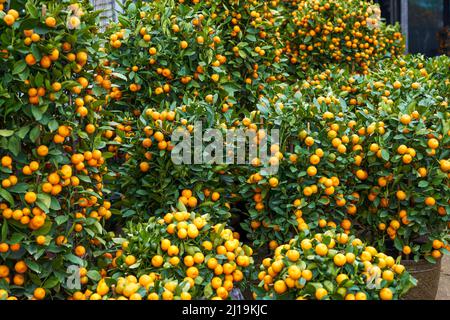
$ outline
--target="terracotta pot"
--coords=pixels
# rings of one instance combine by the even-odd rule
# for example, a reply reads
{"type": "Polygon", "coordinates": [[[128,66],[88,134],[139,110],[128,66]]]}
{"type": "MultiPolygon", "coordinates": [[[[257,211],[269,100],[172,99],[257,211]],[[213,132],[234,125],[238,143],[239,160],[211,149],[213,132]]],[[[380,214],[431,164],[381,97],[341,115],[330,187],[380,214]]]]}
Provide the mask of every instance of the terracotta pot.
{"type": "Polygon", "coordinates": [[[402,260],[402,264],[406,267],[407,271],[415,278],[417,279],[417,286],[411,289],[403,298],[405,300],[435,300],[438,290],[440,276],[441,266],[441,258],[434,264],[433,264],[425,260],[420,260],[416,262],[412,260],[402,260]]]}

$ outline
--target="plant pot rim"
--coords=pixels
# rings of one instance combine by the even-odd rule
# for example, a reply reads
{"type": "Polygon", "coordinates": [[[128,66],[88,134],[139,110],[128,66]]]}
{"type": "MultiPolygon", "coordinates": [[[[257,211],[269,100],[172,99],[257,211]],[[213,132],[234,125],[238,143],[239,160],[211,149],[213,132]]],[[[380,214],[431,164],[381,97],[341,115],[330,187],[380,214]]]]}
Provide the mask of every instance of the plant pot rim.
{"type": "Polygon", "coordinates": [[[401,260],[401,264],[402,264],[406,267],[407,271],[413,274],[431,272],[429,271],[434,271],[438,268],[440,272],[442,258],[440,258],[434,264],[428,261],[429,260],[421,259],[417,261],[417,262],[413,260],[401,260]]]}

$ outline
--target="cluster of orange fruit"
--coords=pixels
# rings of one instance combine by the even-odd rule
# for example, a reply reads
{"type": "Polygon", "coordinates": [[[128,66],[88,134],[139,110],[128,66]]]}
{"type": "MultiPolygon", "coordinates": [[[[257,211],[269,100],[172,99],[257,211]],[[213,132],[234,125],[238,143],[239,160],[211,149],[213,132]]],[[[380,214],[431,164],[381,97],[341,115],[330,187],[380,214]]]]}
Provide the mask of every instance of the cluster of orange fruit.
{"type": "Polygon", "coordinates": [[[322,1],[317,0],[313,1],[287,1],[286,14],[289,20],[285,52],[290,56],[290,63],[299,64],[303,72],[312,66],[321,66],[331,63],[339,63],[358,69],[367,74],[370,65],[386,55],[393,56],[402,55],[404,48],[403,37],[398,27],[386,26],[381,20],[380,8],[369,1],[352,1],[332,0],[322,1]]]}
{"type": "Polygon", "coordinates": [[[91,288],[73,293],[71,299],[120,299],[139,300],[143,299],[156,300],[161,299],[165,300],[198,298],[203,297],[214,299],[228,299],[231,290],[243,280],[247,269],[253,262],[252,256],[253,251],[239,241],[239,234],[227,228],[223,224],[209,225],[210,219],[208,215],[200,216],[192,212],[182,211],[176,211],[165,214],[161,219],[151,218],[147,224],[135,226],[135,230],[130,230],[129,237],[121,240],[121,246],[113,255],[109,255],[111,262],[102,279],[91,288]],[[155,245],[142,247],[142,243],[148,236],[155,245]],[[120,277],[116,274],[130,274],[136,267],[140,267],[138,274],[120,277]],[[112,275],[115,280],[107,277],[108,273],[112,275]],[[211,279],[209,282],[197,279],[211,279]],[[144,231],[146,235],[140,233],[144,231]]]}
{"type": "Polygon", "coordinates": [[[391,300],[399,297],[414,284],[414,280],[405,270],[404,266],[396,262],[393,257],[377,251],[374,247],[365,245],[359,238],[342,233],[337,233],[333,228],[323,233],[317,233],[311,237],[298,237],[293,239],[287,244],[279,245],[275,249],[273,258],[265,258],[262,262],[258,276],[260,282],[259,286],[265,291],[254,292],[255,298],[269,297],[274,298],[314,299],[321,300],[327,299],[356,300],[376,299],[391,300]]]}
{"type": "MultiPolygon", "coordinates": [[[[12,9],[9,9],[5,15],[4,14],[3,21],[7,24],[5,25],[12,26],[19,18],[19,14],[16,10],[12,9]]],[[[6,0],[1,0],[4,1],[0,4],[2,8],[0,9],[3,11],[4,2],[6,2],[6,0]]]]}
{"type": "Polygon", "coordinates": [[[42,299],[49,295],[61,298],[65,293],[66,285],[56,275],[65,273],[68,265],[77,264],[92,264],[89,256],[93,247],[99,249],[104,243],[104,221],[112,217],[111,202],[104,200],[103,179],[107,173],[106,162],[103,122],[101,115],[105,101],[102,97],[111,91],[110,75],[100,62],[101,50],[95,50],[95,15],[89,1],[32,1],[19,10],[16,3],[0,0],[0,9],[8,12],[1,12],[0,31],[2,35],[1,52],[2,75],[6,89],[11,98],[1,102],[2,113],[8,120],[1,129],[8,133],[2,137],[0,176],[0,222],[3,232],[1,246],[2,283],[8,282],[6,297],[42,299]],[[45,35],[39,27],[22,27],[29,19],[40,20],[39,24],[45,28],[45,35]],[[15,266],[21,265],[24,261],[27,268],[24,272],[14,271],[15,266]],[[55,255],[61,258],[59,266],[51,265],[55,255]]]}

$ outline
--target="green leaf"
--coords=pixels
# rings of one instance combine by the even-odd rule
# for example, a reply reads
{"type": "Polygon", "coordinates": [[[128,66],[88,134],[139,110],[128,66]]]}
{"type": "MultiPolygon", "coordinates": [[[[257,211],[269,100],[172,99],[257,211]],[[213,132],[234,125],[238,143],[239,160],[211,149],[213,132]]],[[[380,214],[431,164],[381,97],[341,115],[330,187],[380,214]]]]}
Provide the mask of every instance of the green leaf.
{"type": "Polygon", "coordinates": [[[44,77],[42,73],[38,72],[36,76],[35,75],[34,83],[35,81],[35,86],[40,87],[44,85],[44,77]]]}
{"type": "Polygon", "coordinates": [[[52,132],[58,129],[59,125],[57,121],[53,119],[54,120],[52,120],[48,123],[48,127],[52,132]]]}
{"type": "Polygon", "coordinates": [[[178,210],[184,212],[182,211],[187,211],[187,210],[184,204],[180,201],[178,201],[177,206],[177,208],[178,210]]]}
{"type": "Polygon", "coordinates": [[[383,160],[388,161],[389,161],[390,156],[388,151],[386,149],[382,149],[381,154],[383,160]]]}
{"type": "Polygon", "coordinates": [[[10,237],[9,242],[12,243],[19,243],[24,239],[25,235],[21,233],[15,233],[10,237]]]}
{"type": "Polygon", "coordinates": [[[33,106],[31,109],[33,117],[38,121],[41,120],[43,115],[45,111],[43,113],[42,109],[36,106],[33,106]]]}
{"type": "Polygon", "coordinates": [[[57,210],[55,211],[61,210],[61,206],[59,202],[55,197],[51,197],[51,202],[49,208],[53,210],[57,210]]]}
{"type": "Polygon", "coordinates": [[[123,80],[126,81],[128,80],[126,76],[120,73],[114,73],[116,72],[110,74],[112,75],[112,76],[123,80]]]}
{"type": "Polygon", "coordinates": [[[18,60],[13,66],[13,70],[12,74],[14,75],[19,74],[23,72],[27,66],[25,60],[18,60]]]}
{"type": "Polygon", "coordinates": [[[428,181],[423,180],[419,182],[418,186],[421,188],[423,188],[428,187],[429,183],[428,181]]]}
{"type": "Polygon", "coordinates": [[[101,234],[103,233],[103,228],[99,222],[97,221],[95,221],[93,225],[96,227],[98,233],[101,234]]]}
{"type": "Polygon", "coordinates": [[[6,190],[2,188],[0,188],[0,197],[4,199],[9,202],[12,207],[14,204],[14,200],[10,193],[6,190]]]}
{"type": "Polygon", "coordinates": [[[3,219],[3,223],[1,232],[1,236],[2,242],[5,242],[8,234],[8,224],[6,220],[7,219],[3,219]]]}
{"type": "Polygon", "coordinates": [[[26,183],[19,183],[7,189],[11,193],[20,193],[18,194],[26,193],[27,189],[28,191],[29,185],[26,183]]]}
{"type": "Polygon", "coordinates": [[[82,266],[83,264],[83,259],[82,259],[78,257],[73,254],[67,254],[64,256],[66,260],[75,264],[82,266]]]}
{"type": "Polygon", "coordinates": [[[49,211],[52,199],[50,198],[52,197],[47,194],[41,193],[40,192],[37,196],[36,204],[43,210],[47,213],[49,211]]]}
{"type": "Polygon", "coordinates": [[[29,268],[36,273],[40,274],[41,272],[41,265],[36,262],[32,260],[28,259],[25,259],[26,263],[29,268]]]}
{"type": "Polygon", "coordinates": [[[13,135],[14,133],[14,131],[12,130],[3,129],[1,130],[0,131],[0,136],[7,137],[9,137],[13,135]]]}
{"type": "Polygon", "coordinates": [[[122,215],[123,218],[129,217],[135,215],[136,213],[136,211],[131,209],[127,209],[129,210],[124,211],[122,215]]]}
{"type": "Polygon", "coordinates": [[[9,137],[8,148],[11,152],[12,153],[17,157],[20,151],[20,142],[21,142],[20,138],[16,136],[9,137]]]}
{"type": "Polygon", "coordinates": [[[403,245],[400,239],[398,238],[400,237],[396,237],[394,241],[394,246],[397,250],[402,251],[403,249],[403,245]]]}
{"type": "Polygon", "coordinates": [[[94,281],[98,281],[102,278],[99,272],[95,270],[91,270],[87,272],[87,274],[88,278],[89,278],[94,281]]]}
{"type": "Polygon", "coordinates": [[[20,139],[24,139],[27,133],[29,132],[30,128],[29,126],[25,126],[23,127],[18,130],[16,134],[20,139]]]}
{"type": "Polygon", "coordinates": [[[27,12],[29,13],[30,17],[34,18],[38,18],[38,11],[34,4],[32,2],[28,1],[25,5],[26,11],[27,12]]]}
{"type": "Polygon", "coordinates": [[[30,130],[29,137],[32,142],[37,142],[35,141],[39,138],[40,134],[40,126],[39,125],[35,126],[31,131],[30,130]]]}
{"type": "Polygon", "coordinates": [[[432,256],[428,255],[427,256],[426,254],[425,259],[432,264],[435,264],[436,262],[436,261],[432,256]]]}
{"type": "Polygon", "coordinates": [[[48,289],[55,288],[53,287],[57,286],[60,282],[58,278],[53,276],[53,277],[47,279],[43,285],[43,288],[48,289]]]}
{"type": "Polygon", "coordinates": [[[62,216],[57,216],[55,219],[55,221],[57,225],[61,225],[62,224],[68,220],[68,216],[66,215],[60,215],[62,216]]]}
{"type": "Polygon", "coordinates": [[[204,296],[207,297],[207,298],[212,296],[213,295],[213,291],[211,283],[209,283],[205,286],[204,291],[204,296]]]}

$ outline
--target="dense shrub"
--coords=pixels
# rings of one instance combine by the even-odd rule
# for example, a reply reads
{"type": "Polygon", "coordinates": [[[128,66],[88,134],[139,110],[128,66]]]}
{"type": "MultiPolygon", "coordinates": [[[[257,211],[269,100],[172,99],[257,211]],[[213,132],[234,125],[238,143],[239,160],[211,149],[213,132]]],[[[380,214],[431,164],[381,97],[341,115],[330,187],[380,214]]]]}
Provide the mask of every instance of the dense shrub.
{"type": "Polygon", "coordinates": [[[260,287],[255,289],[256,298],[399,298],[414,282],[394,258],[424,258],[433,263],[449,250],[449,150],[450,134],[448,105],[449,57],[403,56],[403,40],[397,26],[386,26],[379,18],[378,7],[370,1],[126,1],[117,23],[112,23],[103,34],[98,32],[96,14],[88,1],[15,1],[0,3],[0,161],[0,298],[134,299],[237,298],[232,288],[247,289],[247,282],[256,279],[250,243],[263,256],[267,247],[274,250],[274,260],[263,260],[260,287]],[[263,163],[261,154],[242,164],[173,164],[171,157],[173,131],[182,129],[192,133],[199,121],[204,129],[239,130],[257,135],[251,140],[260,145],[273,129],[280,129],[280,142],[270,144],[270,163],[263,163]],[[81,289],[67,285],[68,266],[79,266],[81,289]],[[355,261],[343,265],[338,252],[355,254],[355,261]],[[309,241],[317,248],[327,247],[327,256],[302,246],[309,241]],[[267,172],[267,165],[279,165],[278,172],[267,172]],[[379,274],[381,278],[372,286],[370,279],[379,274]]]}
{"type": "Polygon", "coordinates": [[[290,57],[290,62],[299,65],[299,74],[311,68],[322,68],[329,64],[338,64],[354,71],[367,73],[370,66],[381,59],[395,57],[404,53],[404,41],[398,26],[388,26],[382,21],[380,8],[371,1],[365,1],[353,0],[349,1],[337,0],[295,1],[283,1],[286,6],[285,12],[286,24],[286,51],[290,57]]]}
{"type": "Polygon", "coordinates": [[[411,276],[405,271],[405,267],[395,261],[393,257],[377,251],[374,247],[364,245],[360,239],[330,230],[322,233],[292,239],[289,243],[276,247],[274,258],[265,258],[262,262],[258,276],[260,283],[256,295],[260,298],[280,299],[355,300],[388,300],[397,299],[403,295],[415,282],[411,276]]]}
{"type": "MultiPolygon", "coordinates": [[[[89,296],[87,298],[94,299],[107,297],[135,299],[145,298],[170,300],[175,299],[198,299],[202,298],[225,299],[231,297],[233,288],[243,288],[250,273],[250,268],[253,263],[252,249],[239,241],[239,234],[226,227],[225,224],[211,224],[209,214],[202,215],[186,211],[184,207],[180,202],[180,210],[166,213],[159,218],[152,217],[148,222],[139,224],[128,224],[124,238],[113,239],[119,246],[114,253],[109,272],[111,279],[100,280],[95,289],[97,294],[89,296]],[[135,276],[140,280],[137,284],[135,276]],[[111,291],[107,290],[109,284],[111,291]]],[[[74,292],[73,298],[86,298],[85,292],[74,292]]]]}
{"type": "Polygon", "coordinates": [[[1,160],[0,175],[1,184],[0,191],[1,234],[0,243],[0,286],[13,296],[32,297],[42,300],[47,293],[63,299],[67,278],[66,268],[71,265],[85,265],[103,245],[104,221],[111,216],[110,203],[104,199],[102,179],[106,171],[105,154],[101,152],[105,144],[101,138],[101,116],[103,103],[93,82],[93,71],[99,66],[96,54],[98,47],[94,40],[96,15],[88,1],[37,1],[31,2],[13,1],[7,12],[1,12],[0,35],[0,69],[2,75],[0,79],[0,156],[1,160]]]}

